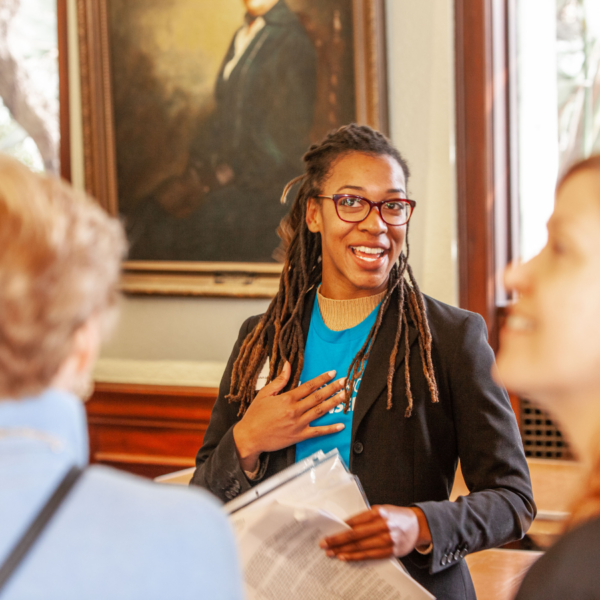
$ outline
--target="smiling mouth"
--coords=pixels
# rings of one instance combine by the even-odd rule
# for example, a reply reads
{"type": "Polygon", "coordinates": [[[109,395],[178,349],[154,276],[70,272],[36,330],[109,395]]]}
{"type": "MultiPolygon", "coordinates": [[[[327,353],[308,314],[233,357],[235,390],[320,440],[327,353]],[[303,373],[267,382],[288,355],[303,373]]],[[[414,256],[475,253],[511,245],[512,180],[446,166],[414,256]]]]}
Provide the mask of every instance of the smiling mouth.
{"type": "Polygon", "coordinates": [[[374,262],[381,258],[384,255],[385,251],[383,248],[375,248],[363,246],[350,246],[351,249],[354,255],[363,260],[367,262],[374,262]]]}

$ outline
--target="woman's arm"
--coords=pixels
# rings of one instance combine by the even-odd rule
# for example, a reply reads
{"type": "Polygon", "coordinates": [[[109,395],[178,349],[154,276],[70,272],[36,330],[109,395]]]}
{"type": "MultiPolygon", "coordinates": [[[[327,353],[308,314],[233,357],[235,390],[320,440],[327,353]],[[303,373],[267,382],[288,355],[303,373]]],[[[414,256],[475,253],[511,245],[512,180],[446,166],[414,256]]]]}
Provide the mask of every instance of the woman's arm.
{"type": "Polygon", "coordinates": [[[255,326],[258,321],[259,317],[251,317],[244,322],[231,354],[221,381],[218,396],[212,411],[209,425],[205,434],[202,446],[196,455],[196,469],[190,484],[198,485],[207,489],[225,502],[248,490],[251,486],[242,469],[238,457],[233,436],[233,427],[239,420],[237,413],[239,409],[239,403],[229,403],[226,397],[230,388],[233,365],[239,353],[242,344],[249,331],[255,326]]]}
{"type": "Polygon", "coordinates": [[[462,323],[462,333],[451,341],[455,349],[445,348],[445,352],[454,357],[446,374],[449,382],[458,450],[463,475],[470,494],[454,501],[420,502],[415,505],[423,511],[429,527],[433,543],[433,550],[426,565],[424,557],[415,557],[434,573],[454,564],[468,553],[495,547],[523,537],[536,514],[528,468],[516,419],[506,391],[493,380],[494,353],[487,342],[487,329],[481,315],[469,314],[462,323]]]}
{"type": "MultiPolygon", "coordinates": [[[[290,379],[291,367],[287,362],[278,376],[260,390],[242,417],[238,416],[239,404],[228,402],[225,396],[229,393],[232,369],[243,341],[251,328],[249,319],[243,326],[227,366],[204,440],[196,459],[197,467],[191,483],[207,488],[224,501],[230,500],[252,487],[246,473],[255,471],[260,455],[292,446],[302,440],[338,432],[344,428],[343,423],[311,428],[310,423],[342,402],[345,380],[341,379],[329,383],[336,373],[332,371],[323,374],[290,391],[283,391],[290,379]]],[[[266,458],[262,467],[252,481],[258,482],[266,472],[266,458]]]]}
{"type": "MultiPolygon", "coordinates": [[[[451,402],[459,455],[464,476],[471,493],[455,502],[445,501],[420,502],[410,507],[385,506],[375,507],[349,520],[352,530],[323,540],[322,546],[330,554],[350,561],[389,556],[404,556],[416,549],[422,552],[432,541],[431,551],[422,555],[412,552],[410,560],[434,573],[454,564],[468,553],[500,545],[523,536],[535,515],[528,470],[515,417],[506,393],[492,378],[493,353],[487,342],[487,332],[482,318],[472,314],[465,317],[458,335],[448,335],[445,340],[453,347],[437,348],[443,357],[453,357],[436,372],[439,383],[447,377],[451,397],[441,398],[440,402],[451,402]]],[[[432,441],[438,448],[444,444],[440,439],[432,441]]]]}

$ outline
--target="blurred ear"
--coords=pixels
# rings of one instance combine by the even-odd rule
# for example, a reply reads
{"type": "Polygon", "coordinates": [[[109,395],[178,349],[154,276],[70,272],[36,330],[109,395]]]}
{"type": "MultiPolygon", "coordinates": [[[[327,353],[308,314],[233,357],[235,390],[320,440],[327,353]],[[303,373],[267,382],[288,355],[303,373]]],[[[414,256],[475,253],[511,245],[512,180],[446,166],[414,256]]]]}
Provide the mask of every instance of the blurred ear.
{"type": "Polygon", "coordinates": [[[306,223],[309,230],[314,233],[321,233],[322,221],[321,203],[317,202],[314,198],[310,198],[307,203],[306,216],[306,223]]]}
{"type": "Polygon", "coordinates": [[[93,368],[98,357],[102,338],[101,324],[98,317],[93,316],[80,327],[76,331],[73,336],[71,352],[61,366],[52,383],[52,387],[69,391],[79,396],[89,387],[93,368]]]}

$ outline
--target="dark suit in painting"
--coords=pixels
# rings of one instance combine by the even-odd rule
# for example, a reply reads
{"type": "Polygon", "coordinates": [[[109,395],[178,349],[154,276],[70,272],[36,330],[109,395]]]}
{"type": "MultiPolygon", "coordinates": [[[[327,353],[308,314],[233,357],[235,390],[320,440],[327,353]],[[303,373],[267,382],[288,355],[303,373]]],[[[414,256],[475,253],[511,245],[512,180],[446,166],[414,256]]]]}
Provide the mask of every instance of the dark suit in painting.
{"type": "MultiPolygon", "coordinates": [[[[197,209],[190,215],[177,220],[165,213],[153,215],[155,226],[142,234],[145,258],[169,258],[182,260],[271,261],[273,251],[278,245],[276,230],[287,209],[278,202],[286,183],[302,171],[301,157],[309,146],[309,133],[313,122],[316,91],[316,51],[306,32],[293,12],[281,0],[262,17],[265,23],[252,40],[228,77],[224,78],[224,69],[234,55],[234,36],[220,70],[215,87],[215,110],[209,121],[201,128],[191,151],[191,164],[197,167],[200,179],[210,188],[197,209]],[[214,172],[225,164],[234,177],[224,185],[218,185],[214,172]]],[[[161,207],[155,202],[153,208],[147,207],[141,211],[161,213],[161,207]]],[[[141,245],[134,240],[133,257],[138,257],[141,245]]],[[[149,219],[140,213],[142,221],[149,219]]]]}
{"type": "MultiPolygon", "coordinates": [[[[433,340],[432,356],[439,390],[439,404],[431,403],[418,349],[416,328],[409,325],[410,373],[414,405],[412,417],[405,419],[406,402],[404,368],[400,368],[405,355],[401,342],[393,388],[393,408],[386,410],[386,378],[389,357],[393,347],[398,315],[397,303],[392,300],[386,313],[366,367],[356,400],[352,428],[350,470],[359,477],[371,504],[416,505],[425,513],[433,539],[433,552],[425,557],[414,551],[402,560],[411,575],[441,600],[475,600],[475,592],[464,557],[469,553],[498,546],[523,537],[536,513],[527,465],[515,417],[506,393],[491,377],[494,355],[488,344],[485,325],[481,316],[424,297],[433,340]],[[453,502],[448,501],[459,459],[470,494],[453,502]]],[[[227,501],[251,488],[256,482],[247,480],[237,457],[232,430],[238,419],[239,404],[227,402],[232,366],[244,338],[258,323],[258,316],[244,322],[224,376],[203,444],[197,455],[197,469],[192,480],[227,501]]],[[[295,446],[261,456],[261,461],[268,461],[264,478],[275,474],[294,462],[295,446]]],[[[315,294],[313,290],[306,303],[303,326],[306,338],[315,294]]]]}
{"type": "Polygon", "coordinates": [[[263,189],[267,183],[281,186],[301,171],[301,158],[309,144],[309,134],[313,119],[316,91],[316,53],[311,41],[297,18],[282,0],[263,16],[265,25],[256,35],[227,79],[224,78],[224,68],[234,55],[233,39],[220,71],[216,85],[215,95],[217,108],[214,117],[212,139],[215,146],[216,161],[231,165],[234,173],[236,186],[245,189],[263,189]]]}

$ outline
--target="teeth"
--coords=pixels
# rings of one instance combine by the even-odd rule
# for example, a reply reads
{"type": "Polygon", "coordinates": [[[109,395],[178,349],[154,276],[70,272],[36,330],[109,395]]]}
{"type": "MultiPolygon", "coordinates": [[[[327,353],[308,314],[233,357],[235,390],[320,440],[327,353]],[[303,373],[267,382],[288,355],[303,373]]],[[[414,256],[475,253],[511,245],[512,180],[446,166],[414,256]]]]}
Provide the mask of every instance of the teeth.
{"type": "Polygon", "coordinates": [[[513,331],[528,332],[535,330],[535,325],[534,321],[530,319],[520,315],[510,315],[506,321],[506,326],[513,331]]]}
{"type": "Polygon", "coordinates": [[[363,256],[355,255],[359,258],[364,261],[370,262],[374,262],[378,260],[379,259],[374,257],[372,258],[363,256]]]}
{"type": "Polygon", "coordinates": [[[353,249],[361,252],[366,254],[377,255],[382,255],[384,252],[384,250],[380,248],[374,248],[362,246],[358,246],[360,247],[352,247],[353,249]]]}

